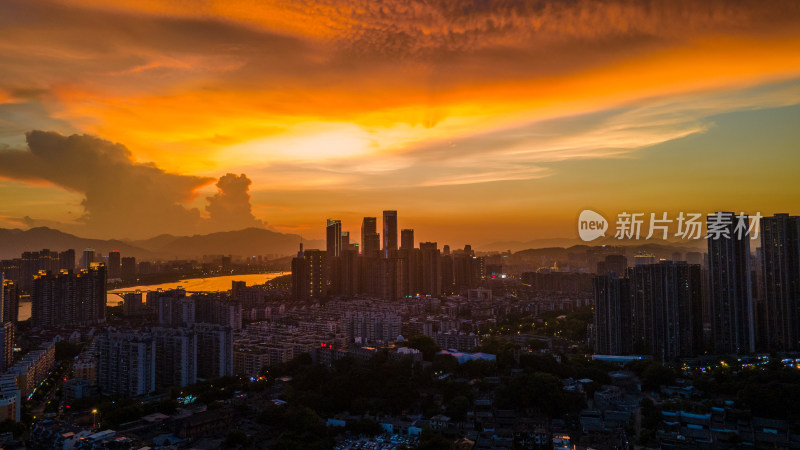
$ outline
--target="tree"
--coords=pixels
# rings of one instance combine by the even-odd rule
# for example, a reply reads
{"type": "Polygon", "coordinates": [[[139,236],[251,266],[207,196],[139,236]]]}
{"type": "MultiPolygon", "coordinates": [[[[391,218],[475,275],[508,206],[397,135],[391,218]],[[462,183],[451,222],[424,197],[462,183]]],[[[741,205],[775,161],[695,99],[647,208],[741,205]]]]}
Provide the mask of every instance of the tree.
{"type": "Polygon", "coordinates": [[[646,389],[656,390],[660,388],[660,386],[666,386],[674,383],[676,376],[675,372],[671,369],[660,364],[653,362],[645,368],[641,375],[643,383],[646,389]]]}
{"type": "Polygon", "coordinates": [[[543,340],[539,339],[532,339],[528,340],[528,347],[532,350],[536,351],[537,350],[544,350],[549,349],[549,346],[547,342],[543,340]]]}
{"type": "Polygon", "coordinates": [[[452,442],[445,438],[439,433],[428,429],[424,429],[420,437],[420,441],[417,450],[444,450],[452,448],[452,442]]]}
{"type": "Polygon", "coordinates": [[[459,421],[464,419],[466,415],[469,410],[471,404],[468,398],[462,395],[457,395],[450,400],[447,404],[446,410],[448,416],[455,420],[459,421]]]}
{"type": "Polygon", "coordinates": [[[250,444],[250,440],[244,431],[238,430],[230,430],[225,440],[224,444],[226,448],[235,448],[246,447],[250,444]]]}
{"type": "Polygon", "coordinates": [[[0,422],[0,433],[4,433],[9,432],[13,433],[14,438],[18,438],[25,433],[27,429],[24,423],[20,422],[16,422],[8,418],[7,420],[0,422]]]}
{"type": "Polygon", "coordinates": [[[529,408],[538,409],[551,417],[557,417],[569,412],[578,412],[583,406],[582,397],[564,392],[560,379],[552,374],[537,372],[532,373],[525,373],[512,377],[507,384],[503,385],[498,391],[497,404],[501,408],[525,409],[529,408]]]}
{"type": "Polygon", "coordinates": [[[436,353],[441,350],[432,338],[418,333],[417,335],[411,336],[408,341],[408,346],[421,351],[423,355],[423,359],[427,361],[432,361],[436,353]]]}
{"type": "Polygon", "coordinates": [[[458,360],[454,356],[446,354],[438,354],[434,356],[432,363],[432,370],[436,373],[440,372],[445,373],[451,373],[455,372],[458,368],[458,360]]]}

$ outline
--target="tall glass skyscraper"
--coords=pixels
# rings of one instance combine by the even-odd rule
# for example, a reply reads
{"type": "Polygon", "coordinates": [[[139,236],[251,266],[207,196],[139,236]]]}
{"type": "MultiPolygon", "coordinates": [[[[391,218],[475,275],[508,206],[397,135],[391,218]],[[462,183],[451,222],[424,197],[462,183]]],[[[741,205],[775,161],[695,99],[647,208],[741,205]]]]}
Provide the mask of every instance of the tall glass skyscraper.
{"type": "Polygon", "coordinates": [[[326,235],[327,241],[327,251],[328,257],[335,257],[340,255],[342,239],[341,224],[341,220],[331,219],[327,219],[326,235]]]}
{"type": "Polygon", "coordinates": [[[385,256],[388,256],[388,250],[398,250],[398,236],[397,215],[397,211],[393,210],[383,211],[383,248],[385,256]]]}

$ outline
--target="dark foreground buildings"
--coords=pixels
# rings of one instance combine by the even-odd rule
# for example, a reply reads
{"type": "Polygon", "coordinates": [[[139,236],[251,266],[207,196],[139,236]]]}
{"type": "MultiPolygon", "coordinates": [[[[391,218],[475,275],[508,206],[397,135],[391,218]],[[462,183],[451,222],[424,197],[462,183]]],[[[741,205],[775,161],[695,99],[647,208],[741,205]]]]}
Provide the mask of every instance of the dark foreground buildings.
{"type": "Polygon", "coordinates": [[[717,239],[708,238],[708,289],[711,318],[712,340],[715,354],[747,354],[755,351],[754,312],[752,295],[753,289],[750,259],[750,233],[744,233],[739,239],[736,232],[737,219],[733,213],[716,213],[726,219],[727,225],[724,233],[717,239]]]}
{"type": "Polygon", "coordinates": [[[769,348],[784,351],[800,351],[800,217],[783,214],[761,219],[761,247],[763,295],[766,306],[766,320],[762,321],[766,326],[767,330],[766,334],[769,348]]]}
{"type": "Polygon", "coordinates": [[[613,273],[596,277],[594,281],[595,297],[595,307],[596,353],[618,355],[633,354],[647,354],[664,361],[693,356],[702,350],[702,301],[700,286],[701,274],[700,266],[679,262],[664,261],[654,264],[644,264],[628,269],[626,278],[613,273]]]}
{"type": "Polygon", "coordinates": [[[683,263],[663,262],[655,264],[640,264],[628,269],[623,257],[610,255],[598,267],[598,275],[594,280],[595,304],[595,349],[597,353],[616,355],[645,354],[664,360],[707,353],[725,355],[745,355],[757,352],[800,352],[800,217],[778,214],[760,219],[761,247],[755,258],[751,253],[751,229],[741,224],[750,222],[747,216],[724,212],[710,215],[708,220],[718,222],[716,237],[709,237],[706,269],[703,273],[699,265],[683,263]],[[705,340],[703,328],[705,315],[710,335],[705,340]]]}

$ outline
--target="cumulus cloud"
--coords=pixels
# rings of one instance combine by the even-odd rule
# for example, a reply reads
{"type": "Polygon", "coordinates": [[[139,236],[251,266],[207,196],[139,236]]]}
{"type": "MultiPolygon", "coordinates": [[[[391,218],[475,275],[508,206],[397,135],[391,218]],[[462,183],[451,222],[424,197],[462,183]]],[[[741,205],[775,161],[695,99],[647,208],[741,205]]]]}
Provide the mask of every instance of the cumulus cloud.
{"type": "Polygon", "coordinates": [[[209,218],[204,217],[198,209],[185,206],[197,197],[199,189],[213,182],[214,178],[169,173],[150,163],[135,163],[129,149],[123,145],[89,135],[62,135],[58,133],[36,130],[26,134],[27,150],[7,149],[0,150],[0,177],[32,183],[49,183],[67,190],[83,194],[82,206],[85,213],[72,224],[26,217],[25,222],[32,226],[43,225],[94,236],[115,237],[147,237],[162,233],[184,234],[201,231],[217,231],[264,225],[250,213],[248,188],[251,181],[243,174],[239,176],[228,174],[217,182],[219,192],[208,199],[209,218]]]}
{"type": "Polygon", "coordinates": [[[238,175],[229,173],[220,178],[216,184],[219,192],[207,198],[206,210],[209,214],[209,219],[214,225],[224,229],[233,229],[248,226],[261,226],[265,225],[263,221],[256,219],[252,212],[250,201],[249,187],[252,182],[245,174],[238,175]]]}

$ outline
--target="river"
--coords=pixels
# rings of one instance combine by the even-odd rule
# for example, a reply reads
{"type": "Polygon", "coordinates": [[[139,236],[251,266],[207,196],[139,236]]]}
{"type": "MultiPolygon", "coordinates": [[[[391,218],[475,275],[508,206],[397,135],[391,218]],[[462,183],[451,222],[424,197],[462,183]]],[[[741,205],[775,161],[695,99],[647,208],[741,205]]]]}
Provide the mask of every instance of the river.
{"type": "MultiPolygon", "coordinates": [[[[226,291],[231,289],[233,281],[244,281],[248,286],[263,284],[270,280],[282,275],[288,274],[288,272],[271,272],[273,273],[238,275],[223,276],[204,278],[196,278],[186,279],[175,282],[165,283],[150,285],[144,285],[122,288],[109,291],[106,302],[108,306],[117,306],[122,300],[120,293],[140,291],[144,292],[160,289],[174,289],[180,287],[190,292],[197,292],[204,291],[208,292],[219,291],[226,291]]],[[[19,316],[18,320],[22,321],[31,318],[31,301],[21,301],[19,308],[19,316]]]]}

